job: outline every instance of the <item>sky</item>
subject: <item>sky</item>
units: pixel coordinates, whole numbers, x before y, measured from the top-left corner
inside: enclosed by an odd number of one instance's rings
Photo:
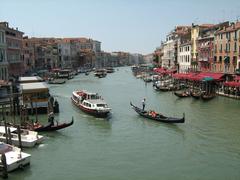
[[[206,23],[217,23],[225,21],[235,21],[240,18],[240,0],[0,0],[0,21],[7,21],[11,27],[17,28],[30,37],[85,37],[94,39],[102,42],[102,50],[107,52],[118,51],[122,51],[145,54],[151,53],[160,45],[162,40],[165,40],[166,35],[177,25],[186,25]]]

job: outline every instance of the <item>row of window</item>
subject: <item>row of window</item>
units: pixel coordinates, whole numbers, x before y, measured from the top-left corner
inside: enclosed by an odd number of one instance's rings
[[[5,61],[5,53],[6,53],[5,49],[0,49],[0,62],[1,62]]]
[[[2,31],[0,31],[0,44],[3,43],[1,44],[5,43],[5,33]]]
[[[225,64],[230,64],[231,62],[231,58],[229,55],[228,57],[224,56],[214,56],[214,62],[217,62],[222,63],[224,60]],[[232,64],[236,65],[237,63],[237,56],[233,56],[232,59]]]
[[[91,108],[91,104],[86,102],[84,102],[84,105]]]
[[[182,55],[184,56],[179,56],[180,60],[179,58],[179,62],[185,63],[189,63],[190,61],[190,55]]]
[[[0,67],[0,80],[8,80],[8,72],[7,67]]]
[[[187,47],[180,47],[179,51],[181,52],[185,52],[183,51],[188,52],[190,51],[190,46],[185,46]]]
[[[231,50],[231,44],[230,43],[226,43],[225,47],[225,51],[228,52],[232,51]],[[236,52],[237,50],[237,42],[234,43],[233,51]],[[224,45],[220,44],[219,49],[220,52],[224,51],[223,50],[223,46]],[[217,45],[216,44],[215,49],[217,49]],[[240,47],[239,45],[239,49],[240,51]]]
[[[225,35],[226,39],[230,40],[232,36],[231,36],[231,32],[227,32],[225,33],[220,34],[216,37],[219,39],[223,39]],[[233,34],[233,38],[236,40],[238,37],[237,31],[234,31],[232,34]],[[239,35],[240,37],[240,33],[239,31]]]

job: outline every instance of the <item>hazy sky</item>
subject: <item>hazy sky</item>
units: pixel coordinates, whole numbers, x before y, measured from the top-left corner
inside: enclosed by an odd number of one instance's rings
[[[12,27],[17,27],[28,36],[47,37],[88,37],[102,42],[102,50],[110,52],[120,50],[135,53],[142,53],[144,54],[153,52],[156,47],[160,45],[161,40],[164,40],[167,33],[177,25],[190,25],[192,22],[197,23],[217,23],[225,20],[234,21],[238,18],[240,21],[240,0],[149,0],[0,0],[0,21],[8,21]]]

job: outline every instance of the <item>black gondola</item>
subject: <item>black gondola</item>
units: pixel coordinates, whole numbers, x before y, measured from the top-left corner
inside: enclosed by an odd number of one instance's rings
[[[190,93],[193,98],[198,99],[201,97],[201,92],[192,92]]]
[[[63,129],[70,126],[74,123],[74,119],[72,118],[71,122],[67,123],[56,123],[52,125],[52,124],[50,121],[48,124],[44,125],[40,125],[39,127],[39,124],[36,128],[36,126],[32,129],[35,131],[39,132],[54,131],[58,130]]]
[[[213,99],[215,96],[215,94],[207,94],[203,93],[201,96],[202,99],[206,101],[209,100]]]
[[[184,123],[185,121],[185,115],[184,113],[182,118],[167,117],[161,114],[153,112],[155,113],[150,115],[151,111],[145,111],[140,108],[139,108],[135,106],[130,102],[130,104],[132,107],[140,116],[153,120],[166,123]]]
[[[188,97],[191,95],[187,92],[174,92],[174,96],[175,94],[176,96],[181,98]]]

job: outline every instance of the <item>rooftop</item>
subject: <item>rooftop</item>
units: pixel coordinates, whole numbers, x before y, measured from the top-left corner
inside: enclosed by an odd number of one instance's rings
[[[20,84],[20,89],[23,91],[40,90],[48,90],[48,88],[46,84],[47,83],[41,82],[35,82],[33,83],[26,83]]]
[[[30,80],[30,82],[34,81],[39,82],[44,80],[38,76],[30,76],[28,77],[19,77],[19,81],[20,83],[23,82],[29,82]]]

